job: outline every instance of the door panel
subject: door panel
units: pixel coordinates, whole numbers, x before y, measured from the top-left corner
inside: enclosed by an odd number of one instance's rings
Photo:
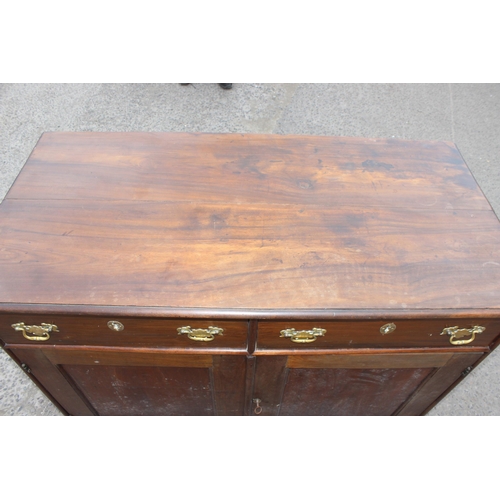
[[[281,407],[280,415],[331,415],[340,416],[363,415],[371,416],[378,415],[391,415],[405,400],[409,394],[413,393],[426,377],[433,372],[434,368],[421,368],[417,369],[295,369],[289,370]]]
[[[451,390],[456,382],[461,380],[468,371],[463,371],[476,364],[482,356],[482,354],[474,353],[461,353],[453,356],[447,364],[441,368],[432,376],[426,382],[420,390],[415,392],[398,411],[398,415],[404,416],[419,415],[427,412],[442,398],[444,394]]]
[[[203,368],[158,367],[144,366],[116,366],[62,365],[63,369],[76,384],[95,409],[99,415],[214,415],[213,386],[211,369]]]
[[[41,384],[54,400],[70,415],[86,416],[95,415],[95,411],[84,397],[79,392],[72,381],[67,378],[63,372],[46,357],[42,349],[34,348],[22,348],[12,347],[6,351],[12,353],[15,359],[24,364],[28,367],[33,377]]]
[[[11,346],[11,351],[22,363],[26,363],[34,376],[70,415],[201,415],[243,415],[244,407],[246,357],[241,355],[175,354],[159,349],[114,351],[109,349],[64,347],[31,348],[22,346]]]
[[[263,415],[311,415],[353,416],[357,415],[380,416],[397,414],[416,415],[423,413],[454,381],[460,378],[463,370],[478,360],[483,354],[463,351],[454,354],[449,352],[393,353],[362,353],[354,350],[341,354],[270,356],[256,356],[255,382],[252,398],[259,399]]]

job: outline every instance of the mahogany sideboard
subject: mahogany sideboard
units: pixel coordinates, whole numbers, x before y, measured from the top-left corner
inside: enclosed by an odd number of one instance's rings
[[[66,415],[422,415],[498,345],[500,330],[500,223],[453,143],[357,138],[230,134],[68,132],[43,134],[0,207],[0,337],[3,348]]]

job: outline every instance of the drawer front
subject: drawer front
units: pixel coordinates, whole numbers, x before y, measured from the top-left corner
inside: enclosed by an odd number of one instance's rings
[[[195,320],[187,319],[97,317],[83,316],[79,317],[69,316],[7,314],[0,316],[0,338],[7,344],[62,345],[82,345],[160,348],[164,347],[184,349],[200,348],[219,349],[236,349],[247,350],[248,321]]]
[[[350,321],[292,321],[288,322],[268,321],[259,322],[258,329],[257,350],[305,349],[367,348],[428,347],[460,347],[487,346],[500,334],[500,320],[496,319],[452,319],[424,320]]]

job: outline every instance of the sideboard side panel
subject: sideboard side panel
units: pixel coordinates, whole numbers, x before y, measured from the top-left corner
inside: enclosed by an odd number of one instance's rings
[[[52,363],[44,354],[42,349],[32,349],[12,348],[11,351],[22,363],[25,363],[33,375],[45,389],[64,409],[69,415],[80,416],[87,416],[94,415],[95,412],[90,405],[79,394],[57,366]]]
[[[420,415],[430,409],[432,404],[453,384],[461,377],[463,372],[466,368],[475,364],[481,357],[483,353],[460,353],[453,355],[447,364],[437,370],[408,400],[398,411],[397,415],[405,416]]]

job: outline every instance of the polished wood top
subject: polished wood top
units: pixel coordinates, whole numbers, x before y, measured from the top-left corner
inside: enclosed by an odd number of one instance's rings
[[[453,143],[353,138],[231,134],[45,132],[0,207],[0,303],[183,308],[266,311],[307,310],[475,310],[500,308],[500,224]]]

